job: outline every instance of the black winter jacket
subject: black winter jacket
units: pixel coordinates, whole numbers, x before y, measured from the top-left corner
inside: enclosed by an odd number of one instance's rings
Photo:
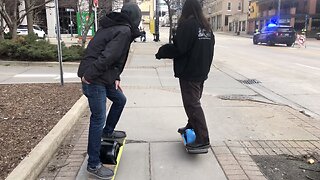
[[[174,69],[175,77],[191,81],[203,81],[207,79],[209,73],[213,58],[214,50],[215,38],[212,32],[206,32],[199,24],[193,16],[178,26],[175,37],[173,38],[174,44],[166,44],[161,47],[156,55],[156,59],[167,58],[174,58]]]
[[[120,75],[124,68],[128,56],[130,45],[134,38],[140,35],[138,29],[132,28],[132,26],[128,16],[122,13],[117,13],[113,12],[104,17],[100,22],[100,27],[93,38],[89,43],[85,52],[84,58],[81,62],[78,69],[78,77],[82,78],[83,77],[89,82],[93,84],[99,84],[104,85],[113,84],[116,80],[120,80]]]

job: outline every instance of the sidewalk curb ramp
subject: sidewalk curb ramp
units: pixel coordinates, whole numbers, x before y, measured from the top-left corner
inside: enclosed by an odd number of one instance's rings
[[[69,133],[72,128],[81,117],[83,113],[88,106],[87,100],[85,96],[82,96],[72,107],[53,128],[35,147],[18,165],[8,176],[5,180],[29,180],[36,179],[43,169],[47,164],[58,148],[64,139],[67,134]]]

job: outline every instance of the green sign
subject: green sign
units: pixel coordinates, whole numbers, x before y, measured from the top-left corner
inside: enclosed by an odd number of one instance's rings
[[[78,34],[80,36],[82,36],[83,30],[84,29],[86,24],[92,24],[92,25],[89,30],[87,35],[90,36],[94,36],[95,32],[94,27],[94,16],[92,13],[91,17],[89,16],[89,12],[81,12],[83,13],[78,12],[77,15]],[[90,19],[88,18],[90,17]]]

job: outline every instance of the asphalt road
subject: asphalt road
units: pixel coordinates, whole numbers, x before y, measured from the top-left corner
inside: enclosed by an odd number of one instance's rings
[[[265,45],[253,45],[252,39],[243,37],[229,36],[221,34],[216,34],[216,49],[214,65],[218,68],[220,68],[236,79],[244,80],[245,79],[254,79],[260,82],[259,84],[248,85],[261,94],[264,95],[270,99],[301,109],[311,115],[320,115],[320,107],[317,102],[320,102],[320,41],[310,39],[306,44],[306,48],[297,46],[293,47],[287,47],[282,45],[278,45],[270,47]]]

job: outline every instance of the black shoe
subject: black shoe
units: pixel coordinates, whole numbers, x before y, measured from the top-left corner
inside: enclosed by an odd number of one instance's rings
[[[103,133],[102,135],[102,139],[105,140],[115,140],[124,139],[126,136],[126,132],[122,131],[118,131],[114,130],[113,132],[109,134]]]
[[[192,150],[196,150],[200,149],[199,150],[203,149],[207,149],[210,148],[210,143],[207,143],[203,144],[194,142],[192,143],[186,144],[186,148]]]
[[[94,168],[90,168],[88,165],[87,170],[88,173],[94,175],[92,176],[98,177],[98,178],[107,180],[112,179],[112,178],[114,174],[114,172],[110,169],[105,167],[102,164],[98,165],[98,166]]]
[[[183,134],[184,134],[187,129],[194,129],[187,124],[185,127],[182,127],[177,130],[178,133]]]
[[[179,128],[177,131],[178,133],[183,134],[185,133],[186,129],[189,129],[186,127],[181,127],[183,128]]]

